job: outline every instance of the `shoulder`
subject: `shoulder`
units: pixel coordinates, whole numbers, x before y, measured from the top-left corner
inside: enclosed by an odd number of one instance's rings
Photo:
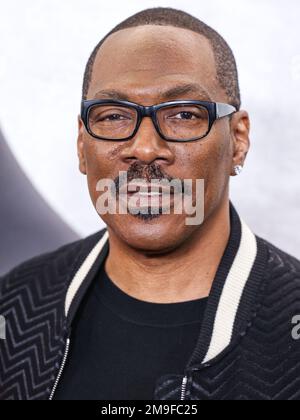
[[[258,238],[265,248],[267,257],[264,272],[264,295],[262,307],[263,307],[262,318],[266,317],[266,322],[273,323],[274,328],[281,324],[284,326],[283,330],[290,327],[293,317],[300,316],[300,261],[296,258],[264,239]]]
[[[273,277],[281,276],[292,279],[300,280],[300,261],[295,257],[289,254],[268,241],[259,237],[258,236],[258,240],[263,244],[267,251],[267,268]]]
[[[60,287],[64,289],[67,288],[68,280],[72,274],[77,268],[81,261],[101,238],[105,234],[105,229],[88,237],[65,245],[55,250],[35,257],[22,263],[0,278],[0,299],[3,300],[7,294],[14,293],[17,289],[28,288],[34,288],[38,289],[43,288],[48,291],[55,290]]]

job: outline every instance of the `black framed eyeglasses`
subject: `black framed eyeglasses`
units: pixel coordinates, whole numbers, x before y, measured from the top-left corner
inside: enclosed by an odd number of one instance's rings
[[[112,100],[86,100],[82,101],[81,112],[81,117],[86,129],[90,135],[99,140],[114,141],[126,141],[134,138],[138,131],[144,117],[150,117],[160,137],[167,141],[176,142],[188,142],[202,139],[208,135],[215,121],[219,119],[230,115],[238,111],[234,106],[228,104],[202,101],[192,100],[180,100],[167,102],[152,106],[143,106],[132,102]]]

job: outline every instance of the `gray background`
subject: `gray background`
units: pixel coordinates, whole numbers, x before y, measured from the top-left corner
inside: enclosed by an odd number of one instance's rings
[[[0,215],[0,275],[4,274],[11,268],[23,261],[31,257],[54,249],[66,243],[78,239],[77,235],[73,232],[49,206],[45,201],[38,193],[17,163],[0,131],[0,194],[1,198]]]
[[[60,0],[0,0],[1,11],[0,20],[0,123],[9,145],[21,168],[37,190],[61,218],[82,237],[101,228],[103,224],[90,204],[85,178],[79,174],[76,153],[77,115],[79,111],[82,77],[85,63],[94,46],[106,32],[123,19],[145,7],[168,6],[180,8],[195,15],[219,31],[233,48],[238,63],[243,103],[243,108],[249,111],[252,123],[251,139],[252,146],[244,173],[240,177],[233,179],[231,197],[242,216],[255,232],[300,258],[300,219],[299,215],[300,151],[299,119],[300,109],[300,2],[296,0],[283,1],[267,0],[156,1],[138,1]]]

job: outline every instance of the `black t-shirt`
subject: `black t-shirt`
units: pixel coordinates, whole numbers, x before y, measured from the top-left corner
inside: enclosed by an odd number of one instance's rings
[[[206,305],[208,299],[201,299],[183,303],[161,304],[144,302],[131,297],[118,288],[108,277],[103,266],[85,297],[73,325],[70,350],[66,366],[55,395],[55,399],[62,400],[153,400],[156,381],[162,376],[170,374],[183,375],[186,365],[192,354],[199,336],[201,323]]]

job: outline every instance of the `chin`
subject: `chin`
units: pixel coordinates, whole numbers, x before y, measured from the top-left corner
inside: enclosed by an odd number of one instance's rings
[[[143,215],[119,215],[110,220],[104,220],[107,224],[114,232],[118,236],[131,247],[137,250],[152,253],[157,253],[162,254],[173,250],[180,246],[185,240],[189,234],[190,228],[185,225],[185,217],[177,215]]]

